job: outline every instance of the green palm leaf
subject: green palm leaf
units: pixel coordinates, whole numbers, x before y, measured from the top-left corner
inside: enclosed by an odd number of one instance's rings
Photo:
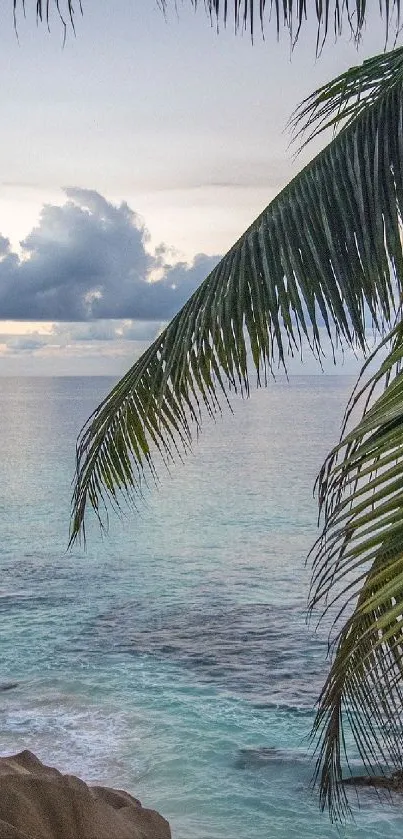
[[[317,50],[325,43],[330,27],[336,36],[341,35],[343,24],[346,20],[350,32],[355,40],[359,40],[367,20],[367,0],[327,0],[308,5],[305,0],[288,0],[284,2],[272,0],[267,4],[269,11],[266,15],[266,0],[259,0],[258,4],[250,0],[233,0],[232,9],[227,0],[222,3],[218,0],[205,0],[205,6],[212,20],[226,24],[230,16],[233,18],[235,30],[248,27],[253,38],[257,17],[263,30],[266,16],[270,23],[274,20],[278,36],[281,28],[287,28],[294,44],[304,23],[313,16],[317,24]],[[37,20],[49,23],[50,9],[55,7],[64,24],[68,18],[73,26],[74,14],[76,10],[82,11],[81,0],[34,0],[36,9]],[[388,40],[390,26],[398,33],[400,24],[400,0],[379,0],[378,9],[385,22],[385,40]],[[25,13],[26,0],[12,0],[15,23],[18,7],[22,8]],[[168,0],[160,0],[161,7],[164,12],[169,4]],[[190,0],[193,6],[197,7],[199,0]]]
[[[307,134],[302,147],[315,137],[330,128],[335,129],[342,123],[346,129],[358,116],[396,84],[401,77],[403,48],[397,48],[389,52],[371,57],[361,65],[351,68],[326,84],[303,101],[290,120],[290,125],[296,138]]]
[[[141,491],[144,470],[154,469],[154,455],[158,450],[166,463],[188,449],[194,433],[201,429],[203,409],[213,415],[219,408],[219,401],[231,388],[248,394],[249,386],[248,347],[260,383],[276,365],[286,367],[288,355],[300,350],[305,336],[313,352],[320,357],[323,328],[332,340],[365,347],[366,322],[369,314],[378,331],[391,322],[398,281],[403,269],[399,222],[403,209],[403,181],[400,170],[403,151],[403,71],[400,63],[400,73],[356,119],[282,191],[235,244],[163,332],[102,403],[80,435],[77,454],[77,468],[71,536],[73,542],[83,527],[88,501],[100,517],[108,500],[119,507],[121,492],[128,497]]]
[[[311,608],[321,604],[325,611],[336,612],[335,624],[346,621],[335,641],[335,652],[330,672],[322,692],[313,732],[320,737],[316,776],[320,781],[322,807],[328,805],[336,818],[348,806],[344,788],[341,784],[346,720],[352,732],[360,755],[369,771],[379,761],[389,768],[402,769],[403,678],[403,374],[401,368],[403,357],[403,326],[400,322],[393,332],[392,349],[384,362],[363,388],[351,398],[346,422],[360,400],[364,400],[364,412],[361,420],[329,455],[319,478],[320,503],[325,516],[325,523],[314,560]],[[375,390],[386,384],[385,389],[370,408],[367,403]]]

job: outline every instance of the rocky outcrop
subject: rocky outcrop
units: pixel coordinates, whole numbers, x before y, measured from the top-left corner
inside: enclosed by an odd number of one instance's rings
[[[345,785],[349,785],[357,787],[372,787],[385,789],[396,792],[403,793],[403,771],[399,770],[390,775],[375,775],[353,776],[343,779],[342,782]]]
[[[0,758],[0,839],[171,839],[171,832],[167,821],[156,812],[142,807],[140,802],[124,791],[96,786],[91,787],[73,775],[64,775],[55,769],[44,765],[32,752],[24,751],[14,756]]]
[[[280,749],[276,747],[262,747],[256,748],[243,748],[239,750],[234,765],[236,769],[256,770],[263,769],[270,765],[286,765],[292,763],[306,763],[306,754],[295,751]]]

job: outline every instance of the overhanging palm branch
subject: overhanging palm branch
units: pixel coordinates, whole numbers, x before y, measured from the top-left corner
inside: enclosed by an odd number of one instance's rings
[[[369,772],[380,762],[385,768],[402,769],[403,761],[402,737],[403,733],[403,372],[403,326],[400,322],[394,332],[392,348],[387,358],[361,391],[353,396],[348,410],[347,419],[360,400],[364,399],[364,413],[357,425],[330,454],[322,470],[319,481],[320,501],[325,517],[325,526],[317,547],[313,568],[312,608],[319,604],[335,613],[335,626],[344,623],[335,643],[335,653],[330,672],[321,695],[314,730],[319,737],[319,750],[316,774],[320,781],[322,806],[329,806],[333,815],[338,816],[348,806],[344,788],[341,784],[346,719],[353,734],[359,753]],[[386,388],[370,408],[367,404],[375,389],[386,382]]]
[[[355,40],[359,40],[367,20],[367,0],[324,0],[324,2],[308,3],[304,0],[287,0],[287,2],[259,0],[233,0],[233,4],[225,0],[204,0],[204,4],[212,20],[226,24],[229,18],[233,18],[235,30],[241,28],[249,29],[253,39],[256,17],[262,29],[267,19],[270,23],[274,20],[278,35],[282,27],[289,31],[293,44],[297,39],[301,28],[308,19],[315,18],[317,23],[317,50],[326,40],[329,29],[333,29],[335,35],[341,35],[343,23],[347,21],[349,30]],[[50,10],[55,8],[64,24],[68,19],[74,28],[74,11],[82,11],[81,0],[33,0],[36,10],[37,21],[49,24]],[[400,0],[378,0],[377,8],[385,22],[385,40],[387,43],[390,27],[397,33],[400,25]],[[15,23],[18,9],[26,10],[27,0],[12,0]],[[169,6],[169,0],[158,0],[163,11]],[[200,0],[189,0],[195,8],[199,4]]]
[[[364,347],[368,316],[378,331],[390,324],[403,269],[399,224],[403,209],[403,180],[401,168],[403,149],[403,70],[401,61],[392,86],[390,80],[366,109],[276,197],[231,249],[167,327],[99,407],[82,432],[78,445],[71,542],[83,531],[88,501],[102,522],[102,511],[108,501],[118,506],[121,497],[141,492],[144,468],[154,468],[153,454],[158,450],[166,463],[186,450],[202,422],[202,408],[214,415],[229,388],[249,392],[249,355],[260,382],[277,365],[286,367],[288,353],[299,352],[305,337],[314,353],[320,357],[323,332],[333,340]]]

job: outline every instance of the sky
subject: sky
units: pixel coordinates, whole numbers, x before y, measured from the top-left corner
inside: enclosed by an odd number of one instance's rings
[[[201,4],[196,13],[188,0],[169,4],[165,16],[155,0],[83,0],[84,17],[76,16],[76,35],[69,31],[63,46],[63,31],[55,15],[49,30],[37,26],[28,0],[26,18],[18,17],[18,39],[13,28],[11,0],[6,0],[0,11],[1,50],[0,55],[2,125],[0,199],[0,375],[122,375],[263,208],[320,147],[317,142],[296,159],[285,124],[298,103],[320,84],[384,47],[385,33],[380,17],[375,16],[358,51],[347,32],[336,44],[331,34],[319,58],[315,58],[316,27],[308,26],[292,54],[285,30],[277,41],[274,27],[266,26],[264,41],[258,31],[252,46],[248,33],[235,34],[231,24],[217,32]],[[357,362],[347,353],[342,371],[357,369]],[[319,372],[309,360],[294,372]],[[325,369],[335,372],[330,360]]]

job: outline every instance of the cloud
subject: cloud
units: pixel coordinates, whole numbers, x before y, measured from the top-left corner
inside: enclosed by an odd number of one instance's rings
[[[141,355],[165,324],[161,322],[121,320],[99,320],[101,321],[44,324],[45,329],[39,325],[28,333],[21,332],[11,334],[6,331],[2,334],[0,325],[0,375],[104,375],[121,376]],[[21,330],[27,325],[18,322]]]
[[[5,348],[14,352],[32,352],[40,349],[48,343],[43,336],[39,336],[35,333],[31,336],[22,336],[14,338],[10,338],[4,343]]]
[[[43,321],[89,321],[97,319],[124,319],[146,321],[167,321],[173,316],[218,262],[219,257],[199,253],[190,264],[172,261],[172,251],[162,244],[152,254],[147,249],[149,234],[139,216],[124,202],[117,207],[95,191],[69,187],[66,191],[67,200],[63,206],[47,204],[42,209],[39,223],[21,243],[21,256],[12,251],[8,239],[0,235],[0,319]]]
[[[56,344],[78,342],[115,341],[133,341],[150,343],[165,324],[153,321],[107,320],[100,320],[84,323],[56,323],[48,336],[42,336],[44,343]]]
[[[16,353],[28,351],[35,352],[45,348],[60,349],[80,344],[85,352],[85,345],[97,345],[115,342],[148,345],[164,327],[165,322],[147,321],[115,320],[100,320],[97,321],[73,323],[55,322],[47,332],[41,332],[34,330],[27,334],[0,334],[0,344],[9,352]]]
[[[10,254],[10,240],[0,234],[0,259],[3,259]]]

